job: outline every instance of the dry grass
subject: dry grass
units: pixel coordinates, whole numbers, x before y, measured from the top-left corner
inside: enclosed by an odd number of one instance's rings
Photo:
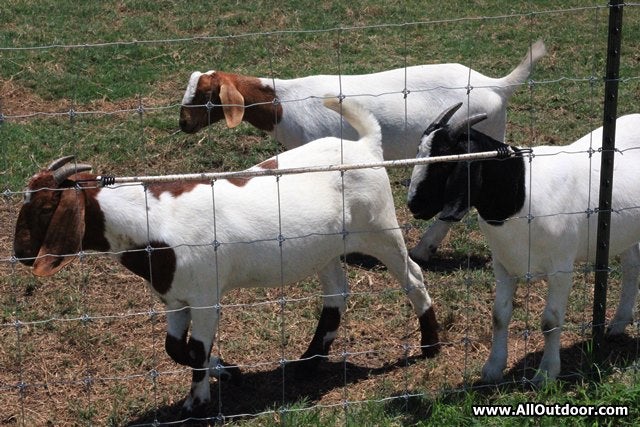
[[[435,398],[444,390],[474,386],[490,348],[492,291],[487,253],[480,253],[473,261],[455,254],[453,241],[467,235],[478,240],[477,232],[468,234],[463,224],[449,237],[426,277],[430,293],[436,302],[444,346],[440,355],[432,360],[419,360],[417,323],[405,297],[382,267],[366,268],[348,266],[352,295],[332,353],[312,381],[299,380],[280,368],[281,359],[296,359],[304,350],[315,328],[320,301],[316,279],[283,289],[233,291],[222,300],[225,305],[214,351],[243,369],[241,382],[225,383],[212,382],[211,416],[220,413],[227,417],[265,412],[305,399],[311,405],[334,405],[417,392]],[[190,380],[190,371],[173,363],[163,351],[165,320],[160,303],[152,297],[145,284],[106,256],[89,256],[51,279],[35,280],[24,266],[0,264],[3,314],[0,336],[0,387],[3,398],[0,421],[5,424],[43,425],[147,423],[176,420]],[[544,305],[545,283],[533,283],[520,287],[515,298],[507,381],[518,381],[524,376],[531,377],[543,345],[538,319]],[[563,374],[572,378],[587,367],[589,356],[585,346],[588,340],[591,303],[592,285],[578,276],[568,315],[567,329],[563,334]],[[11,232],[19,204],[15,199],[2,203],[0,253],[11,252]],[[638,333],[613,344],[611,364],[623,366],[638,355]],[[413,229],[407,233],[408,245],[414,244],[420,232]],[[284,308],[278,302],[282,296],[287,302]],[[18,319],[25,324],[18,328],[13,322]]]

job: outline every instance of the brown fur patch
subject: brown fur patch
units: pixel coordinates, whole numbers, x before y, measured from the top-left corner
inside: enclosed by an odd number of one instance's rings
[[[157,183],[149,184],[147,188],[152,195],[158,199],[159,199],[162,194],[166,192],[170,193],[174,198],[191,191],[198,185],[203,184],[209,185],[211,181],[202,179],[204,180],[188,181],[175,181],[163,183]]]
[[[150,242],[149,247],[151,248],[150,252],[145,251],[146,247],[132,248],[132,251],[123,253],[120,259],[121,264],[135,274],[147,280],[160,295],[164,294],[168,292],[171,286],[175,272],[176,266],[176,260],[175,251],[163,242]]]
[[[259,169],[267,170],[278,169],[278,162],[276,157],[271,157],[273,158],[268,159],[249,169],[247,171]],[[246,177],[248,178],[240,177],[234,177],[232,178],[226,178],[230,183],[238,187],[242,187],[246,185],[253,177]]]
[[[264,169],[277,169],[278,167],[278,161],[276,157],[272,157],[272,158],[266,160],[258,164],[257,167]]]
[[[238,187],[242,187],[246,185],[250,180],[252,178],[227,178],[227,181],[232,184]]]

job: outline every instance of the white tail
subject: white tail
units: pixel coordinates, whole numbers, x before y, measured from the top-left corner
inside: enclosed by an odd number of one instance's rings
[[[372,113],[356,101],[352,99],[345,99],[341,102],[338,98],[333,96],[329,98],[326,98],[323,102],[326,107],[342,115],[346,120],[358,133],[360,139],[369,138],[376,140],[381,144],[381,129],[378,121]]]

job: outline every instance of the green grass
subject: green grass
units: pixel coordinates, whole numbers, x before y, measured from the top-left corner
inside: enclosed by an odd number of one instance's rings
[[[581,0],[521,2],[509,0],[447,1],[409,0],[330,2],[284,0],[276,3],[264,1],[105,1],[97,2],[4,0],[0,5],[0,112],[6,117],[0,124],[0,192],[9,191],[3,200],[10,217],[2,227],[0,237],[10,236],[19,197],[8,193],[21,191],[30,175],[56,157],[72,153],[104,174],[131,175],[239,170],[260,162],[279,150],[278,144],[247,124],[229,130],[220,123],[192,136],[177,132],[179,102],[191,71],[212,69],[283,78],[325,73],[363,73],[423,63],[460,62],[490,76],[504,76],[520,59],[530,42],[543,37],[549,50],[531,77],[540,84],[519,89],[510,103],[507,141],[520,145],[567,144],[601,124],[606,38],[607,10],[581,7],[604,5],[602,1]],[[404,399],[391,379],[380,380],[379,389],[365,397],[371,401],[323,408],[308,399],[269,407],[276,413],[237,421],[242,425],[522,425],[636,425],[640,420],[636,404],[640,399],[639,374],[608,366],[597,380],[570,381],[538,392],[513,388],[448,390],[446,380],[433,375],[446,386],[433,394],[429,378],[407,391],[423,397]],[[489,251],[472,217],[454,229],[446,245],[446,256],[461,262],[460,268],[425,273],[434,298],[441,307],[440,322],[454,334],[468,322],[490,324],[492,273],[481,265],[466,269],[466,259],[488,259]],[[12,246],[7,238],[0,253],[2,321],[37,319],[102,312],[84,293],[93,291],[94,274],[80,281],[72,273],[44,283],[4,268]],[[69,398],[67,414],[51,414],[73,424],[125,424],[153,411],[154,405],[174,405],[185,389],[165,385],[165,397],[146,396],[150,387],[130,391],[126,385],[110,384],[107,401],[95,404],[75,395]],[[471,406],[482,404],[516,405],[524,401],[597,405],[628,404],[633,412],[625,419],[473,418]],[[94,344],[100,352],[109,351],[122,338],[110,333],[99,337],[79,323],[46,325],[24,331],[25,336],[61,343],[70,354],[62,358],[63,374],[101,354],[77,356],[86,343]],[[637,111],[640,94],[640,8],[628,6],[624,13],[619,115]],[[0,359],[14,373],[27,356],[35,358],[53,346],[28,341],[18,349],[14,329],[3,328],[0,338],[7,355]],[[376,305],[404,301],[400,292],[368,295],[365,290],[355,303],[350,321],[366,324]],[[261,343],[280,339],[279,315],[267,319],[249,310],[241,316]],[[144,371],[154,366],[148,351],[118,347],[118,360],[107,367],[119,374],[134,366]],[[399,183],[410,174],[409,169],[390,171],[400,220],[423,228],[424,223],[409,219],[405,208],[406,188]],[[109,288],[121,305],[109,313],[140,310],[139,296]],[[99,266],[96,281],[103,284],[119,274],[119,269]],[[538,317],[517,306],[515,320],[536,323]],[[591,303],[582,299],[570,305],[570,310],[583,311]],[[313,324],[318,311],[308,310],[300,317]],[[51,293],[40,306],[33,306],[31,297]],[[472,359],[465,368],[474,377],[479,362]],[[224,349],[242,351],[244,342],[233,341]],[[71,284],[71,291],[57,292],[53,283]],[[304,282],[302,289],[316,293],[316,282]],[[293,340],[294,327],[287,327],[286,340]],[[162,342],[153,343],[155,354],[162,353]],[[47,408],[34,406],[33,413],[47,414]],[[141,104],[145,107],[142,116],[134,110]],[[147,321],[135,327],[152,329]],[[97,410],[109,413],[98,419]],[[106,329],[119,323],[99,325]],[[360,273],[349,271],[352,280]],[[258,292],[261,301],[269,294]]]

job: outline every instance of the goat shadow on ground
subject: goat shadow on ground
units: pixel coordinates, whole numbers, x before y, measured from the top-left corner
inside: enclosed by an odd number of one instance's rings
[[[243,414],[254,414],[277,409],[304,400],[311,405],[332,390],[398,369],[416,361],[417,357],[403,358],[379,368],[368,368],[349,363],[325,361],[320,366],[312,379],[304,380],[288,374],[283,388],[283,374],[280,368],[267,371],[243,373],[240,380],[219,383],[212,380],[211,387],[212,403],[206,408],[206,416],[213,419],[207,423],[214,424],[219,413],[229,417],[237,415],[241,419]],[[609,377],[612,372],[632,366],[640,356],[640,339],[626,334],[606,341],[606,356],[594,371],[590,363],[589,339],[560,350],[562,369],[560,376],[562,387],[573,387],[586,378],[597,382]],[[531,379],[542,357],[542,351],[525,354],[513,367],[505,372],[503,383],[499,385],[487,385],[479,382],[458,384],[438,394],[437,401],[452,404],[463,404],[469,390],[489,396],[496,393],[501,394],[530,388],[524,378]],[[436,400],[422,396],[414,396],[410,389],[407,395],[397,395],[398,399],[389,399],[385,404],[385,412],[401,416],[409,425],[427,420],[431,415]],[[181,423],[180,410],[184,399],[177,403],[144,413],[126,425],[210,425],[203,421],[188,421]]]
[[[475,270],[491,268],[491,257],[474,254],[461,254],[450,252],[440,253],[438,250],[427,263],[417,262],[420,267],[425,271],[438,272],[449,272],[461,269],[468,269]],[[369,270],[376,269],[387,269],[377,258],[371,256],[359,253],[350,253],[340,259],[350,265]]]
[[[487,385],[478,381],[468,384],[460,383],[446,391],[439,393],[437,399],[421,396],[397,396],[399,399],[388,399],[385,408],[386,413],[402,416],[404,424],[411,425],[428,420],[431,416],[434,405],[441,403],[462,406],[468,401],[468,391],[472,390],[476,393],[489,397],[493,395],[500,396],[514,391],[533,390],[531,383],[522,379],[532,380],[544,352],[538,351],[524,355],[511,369],[505,371],[503,382],[498,385]],[[560,350],[562,369],[558,386],[564,390],[569,390],[578,385],[584,380],[596,382],[602,382],[617,371],[633,367],[640,357],[640,339],[625,335],[605,340],[605,358],[594,368],[591,363],[590,340],[578,342],[571,346]],[[414,394],[420,394],[419,390]]]
[[[462,269],[476,270],[491,269],[491,257],[475,254],[462,254],[451,252],[440,253],[438,250],[430,259],[427,263],[417,262],[420,267],[425,271],[436,272],[450,272]]]
[[[310,379],[298,379],[291,368],[285,368],[285,376],[280,368],[267,371],[251,372],[243,372],[238,380],[220,382],[211,380],[211,391],[212,403],[208,405],[202,418],[210,418],[206,421],[196,420],[184,420],[180,413],[184,399],[174,404],[158,408],[157,410],[149,411],[130,421],[126,426],[153,425],[207,425],[219,423],[218,414],[222,414],[226,417],[243,418],[243,414],[255,414],[278,409],[304,400],[310,404],[318,401],[329,392],[374,376],[379,376],[422,359],[418,356],[406,357],[378,368],[363,367],[349,362],[341,362],[323,361]],[[190,378],[185,377],[185,388]]]

